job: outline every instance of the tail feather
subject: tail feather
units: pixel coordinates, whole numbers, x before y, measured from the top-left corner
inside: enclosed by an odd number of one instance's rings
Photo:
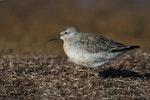
[[[133,49],[140,48],[140,46],[129,46],[124,48],[112,50],[112,52],[116,52],[123,51],[132,50]]]
[[[130,49],[140,48],[140,46],[129,46],[129,50]]]

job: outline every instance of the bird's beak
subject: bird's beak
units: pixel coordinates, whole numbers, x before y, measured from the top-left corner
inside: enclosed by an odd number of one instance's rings
[[[54,37],[50,39],[49,38],[49,42],[60,39],[60,35],[58,35]]]

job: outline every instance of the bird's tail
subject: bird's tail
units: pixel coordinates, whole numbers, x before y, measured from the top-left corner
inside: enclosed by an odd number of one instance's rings
[[[128,46],[130,47],[126,49],[129,50],[131,50],[136,48],[140,48],[140,46]]]

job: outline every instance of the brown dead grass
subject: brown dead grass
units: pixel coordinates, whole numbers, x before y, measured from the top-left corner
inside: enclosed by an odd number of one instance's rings
[[[90,80],[87,79],[87,68],[70,63],[66,59],[66,57],[55,57],[44,55],[34,55],[18,57],[14,56],[3,56],[0,60],[0,99],[33,99],[37,100],[46,99],[53,99],[62,100],[66,99],[77,100],[94,99],[92,100],[105,99],[146,99],[148,100],[150,97],[150,58],[150,54],[140,51],[135,52],[137,53],[126,54],[106,65],[97,69],[91,69]]]

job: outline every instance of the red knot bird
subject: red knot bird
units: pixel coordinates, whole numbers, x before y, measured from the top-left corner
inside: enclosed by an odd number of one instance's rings
[[[69,59],[69,60],[78,65],[84,65],[82,66],[92,67],[97,68],[95,67],[101,66],[109,62],[113,59],[124,53],[129,50],[136,49],[134,48],[139,48],[139,46],[128,46],[113,40],[105,38],[106,37],[101,36],[96,34],[86,33],[79,32],[76,28],[72,27],[65,27],[62,32],[57,36],[49,40],[49,41],[58,40],[56,39],[61,39],[64,41],[63,46],[65,52]]]

